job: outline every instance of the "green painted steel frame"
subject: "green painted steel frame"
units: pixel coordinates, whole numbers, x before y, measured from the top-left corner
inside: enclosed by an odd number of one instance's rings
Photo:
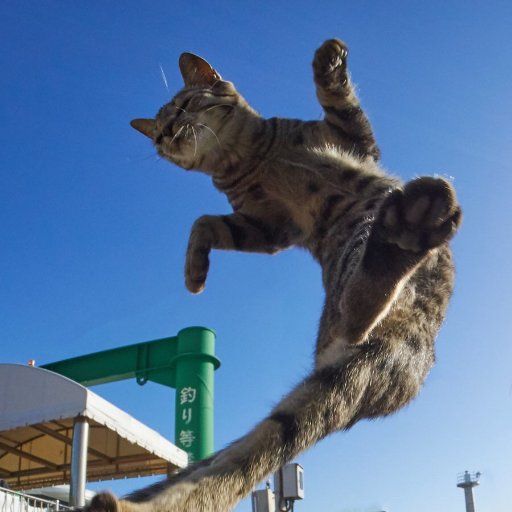
[[[202,327],[190,327],[180,330],[177,336],[159,339],[121,347],[85,355],[44,365],[41,367],[65,376],[85,386],[91,386],[135,378],[138,384],[143,385],[149,381],[176,389],[175,408],[176,415],[175,428],[175,443],[189,454],[189,461],[204,459],[213,452],[213,434],[214,372],[220,365],[220,361],[215,355],[215,333],[210,329]]]

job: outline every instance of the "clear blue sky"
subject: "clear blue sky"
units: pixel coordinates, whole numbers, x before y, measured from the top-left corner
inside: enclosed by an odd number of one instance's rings
[[[203,175],[186,173],[155,158],[150,142],[128,126],[131,118],[151,115],[182,86],[176,62],[182,50],[204,55],[264,115],[318,119],[322,112],[315,99],[310,67],[313,51],[324,39],[336,36],[345,39],[351,48],[350,66],[383,151],[383,165],[405,179],[433,172],[453,177],[465,214],[464,224],[453,244],[458,271],[456,290],[438,345],[438,362],[419,398],[405,410],[388,419],[358,424],[350,433],[333,435],[298,459],[305,466],[306,500],[296,506],[297,512],[374,512],[384,507],[391,512],[463,511],[463,493],[455,487],[456,474],[468,468],[484,473],[476,495],[478,511],[506,512],[512,506],[512,449],[511,248],[512,72],[512,3],[508,1],[420,1],[212,2],[203,1],[101,2],[3,0],[0,6],[0,111],[0,340],[3,362],[20,362],[35,358],[39,364],[116,346],[172,335],[187,325],[205,325],[217,330],[218,354],[224,363],[216,379],[216,444],[219,448],[248,430],[308,371],[322,299],[319,269],[308,254],[293,249],[274,257],[231,253],[214,253],[206,291],[200,296],[189,296],[182,282],[183,257],[191,222],[202,213],[228,213],[228,204]],[[142,388],[130,381],[94,389],[166,436],[173,433],[172,391],[149,384]],[[121,493],[144,484],[134,480],[106,485]],[[170,94],[162,81],[160,64],[166,73]],[[247,500],[236,509],[240,512],[251,510]]]

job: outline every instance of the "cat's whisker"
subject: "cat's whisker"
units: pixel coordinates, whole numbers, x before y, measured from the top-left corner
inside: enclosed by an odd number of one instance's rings
[[[185,127],[186,126],[182,126],[176,133],[172,138],[169,144],[169,147],[179,135]]]
[[[219,146],[220,148],[221,146],[220,142],[216,134],[211,128],[204,124],[200,123],[196,123],[197,125],[207,129],[209,131],[213,134],[216,139]]]
[[[169,89],[168,84],[164,70],[162,64],[159,64],[160,69],[163,81],[164,81],[165,86],[167,90],[168,93],[169,91]]]
[[[193,126],[194,125],[190,125],[190,127],[192,131],[194,138],[195,145],[194,150],[194,157],[196,156],[197,150],[197,139],[196,132]]]
[[[128,156],[126,157],[128,162],[133,162],[138,163],[146,161],[150,159],[156,155],[153,153],[151,153],[151,154],[143,156],[133,157],[135,156]]]

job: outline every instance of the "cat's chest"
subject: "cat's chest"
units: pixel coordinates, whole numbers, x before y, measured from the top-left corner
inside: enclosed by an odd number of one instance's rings
[[[265,217],[287,217],[305,233],[310,233],[318,222],[318,217],[323,210],[328,199],[335,191],[335,186],[316,172],[311,172],[307,169],[292,169],[286,170],[281,167],[277,173],[275,169],[270,168],[267,173],[262,173],[259,178],[241,189],[226,194],[233,210]]]

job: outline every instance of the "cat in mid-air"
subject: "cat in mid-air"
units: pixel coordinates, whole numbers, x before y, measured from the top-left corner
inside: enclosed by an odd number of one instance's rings
[[[347,46],[337,38],[326,41],[314,54],[313,69],[317,95],[325,114],[324,121],[305,121],[262,117],[249,106],[230,81],[225,81],[206,61],[188,52],[181,55],[179,63],[185,86],[153,119],[135,119],[131,125],[152,140],[159,154],[181,168],[198,170],[210,176],[216,188],[225,193],[234,211],[228,215],[202,215],[192,226],[186,257],[185,278],[187,288],[194,293],[203,291],[209,267],[209,253],[214,248],[273,254],[294,245],[308,249],[321,266],[325,296],[312,371],[253,430],[224,449],[165,480],[120,500],[105,492],[96,496],[89,509],[100,512],[227,512],[260,481],[307,448],[335,431],[348,429],[361,419],[387,416],[415,398],[434,362],[434,342],[452,291],[454,271],[448,243],[461,223],[461,213],[452,184],[440,178],[422,177],[403,183],[379,168],[379,151],[369,122],[358,101],[347,70]]]

